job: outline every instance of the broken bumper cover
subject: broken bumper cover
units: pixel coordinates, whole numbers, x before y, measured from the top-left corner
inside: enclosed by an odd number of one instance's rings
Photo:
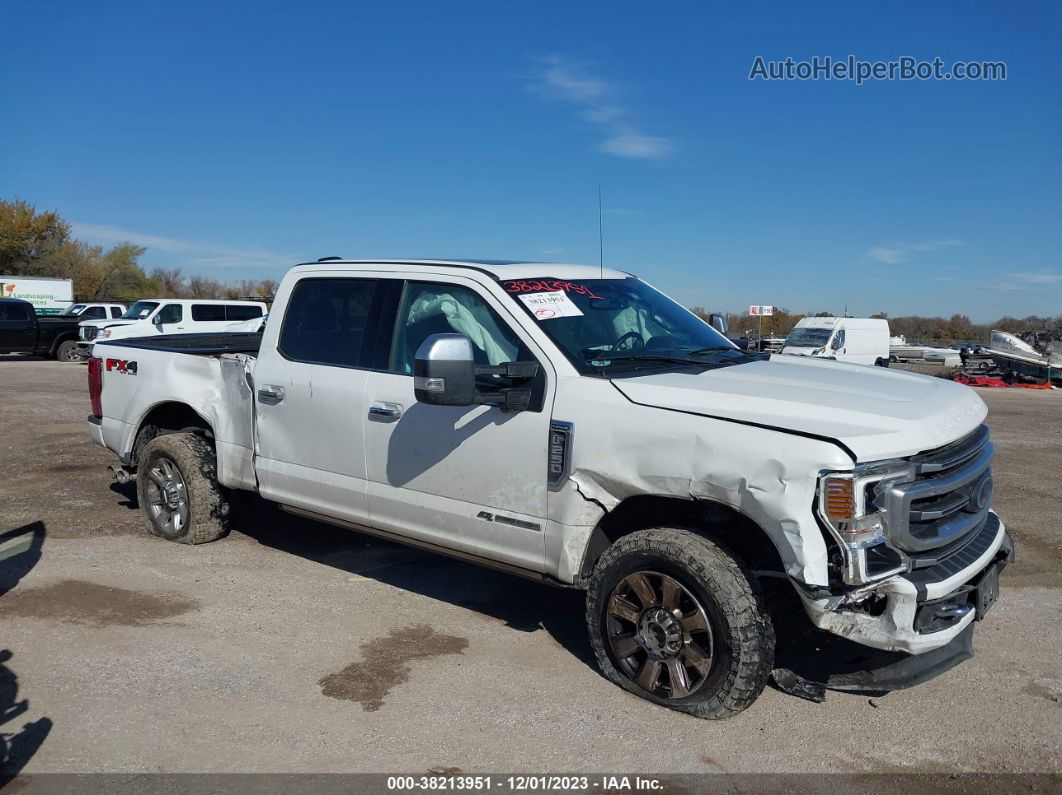
[[[983,527],[969,544],[938,565],[885,580],[858,592],[869,599],[885,600],[883,608],[873,612],[861,609],[858,604],[846,604],[843,597],[814,598],[798,588],[805,609],[813,624],[823,630],[873,648],[919,655],[947,646],[971,626],[977,615],[971,597],[976,587],[989,568],[999,563],[1000,567],[1013,560],[1013,546],[1003,524],[994,513],[990,513]],[[937,614],[952,615],[951,620],[935,621]],[[923,608],[934,611],[929,616]]]

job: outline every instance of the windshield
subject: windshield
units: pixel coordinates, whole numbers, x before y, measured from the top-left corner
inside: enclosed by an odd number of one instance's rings
[[[503,288],[534,318],[580,372],[589,375],[613,375],[621,370],[647,367],[706,366],[717,363],[707,361],[706,357],[723,355],[746,361],[746,356],[716,330],[681,306],[640,280],[632,277],[624,279],[593,279],[574,282],[550,278],[502,281]]]
[[[159,302],[143,301],[138,301],[131,306],[121,317],[121,319],[143,319],[147,317],[159,306]]]
[[[74,304],[64,310],[63,314],[72,315],[80,314],[86,308],[86,304]]]
[[[785,346],[796,347],[818,348],[826,346],[832,334],[832,329],[828,328],[803,328],[799,327],[793,329],[790,333],[785,342]]]

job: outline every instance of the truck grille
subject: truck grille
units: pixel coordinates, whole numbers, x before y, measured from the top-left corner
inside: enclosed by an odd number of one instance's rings
[[[92,326],[82,326],[82,339],[90,341],[95,339],[99,331],[98,327]]]
[[[988,427],[983,425],[956,443],[912,458],[916,479],[910,482],[881,484],[881,493],[875,493],[874,501],[887,512],[889,544],[918,559],[915,565],[929,565],[959,545],[973,532],[983,526],[989,514],[993,493],[991,466],[994,451]],[[928,559],[924,554],[932,550],[940,553]]]

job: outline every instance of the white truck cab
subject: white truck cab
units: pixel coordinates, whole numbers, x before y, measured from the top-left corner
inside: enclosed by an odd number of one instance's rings
[[[62,315],[67,316],[78,316],[82,321],[115,319],[120,318],[126,311],[126,305],[117,303],[76,302],[71,304],[63,310]]]
[[[224,331],[239,323],[263,317],[268,311],[265,302],[228,300],[190,299],[151,299],[138,301],[116,319],[87,320],[79,324],[79,350],[84,357],[90,356],[94,341],[160,335],[205,333]]]
[[[887,367],[890,360],[890,333],[888,323],[886,319],[838,317],[804,317],[796,324],[786,339],[781,349],[782,354],[823,358],[855,364],[874,365]]]
[[[487,261],[339,260],[296,265],[283,279],[264,332],[99,341],[89,362],[90,435],[120,457],[114,468],[119,481],[134,479],[149,533],[192,545],[218,539],[229,530],[231,490],[248,490],[290,512],[587,592],[587,628],[600,668],[616,684],[652,702],[703,717],[723,719],[755,701],[775,665],[775,627],[774,596],[788,599],[809,630],[888,654],[853,677],[829,678],[826,686],[877,691],[913,685],[970,657],[973,626],[997,599],[999,570],[1013,557],[1009,536],[992,509],[992,450],[982,400],[968,387],[928,376],[797,357],[745,353],[685,308],[630,274],[592,266]]]

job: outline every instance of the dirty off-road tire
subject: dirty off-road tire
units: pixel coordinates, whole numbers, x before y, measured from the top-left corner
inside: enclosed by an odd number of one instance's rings
[[[216,477],[216,458],[213,445],[202,436],[191,433],[175,433],[157,436],[144,446],[138,457],[137,482],[138,499],[145,516],[148,532],[168,540],[188,544],[201,544],[221,538],[228,533],[229,503]]]
[[[703,718],[718,719],[733,716],[748,707],[762,692],[773,664],[775,632],[755,582],[744,566],[723,548],[688,529],[660,528],[635,532],[618,540],[601,556],[593,571],[587,595],[587,621],[591,644],[603,673],[614,683],[654,703]]]
[[[69,362],[76,362],[81,360],[78,354],[77,342],[74,340],[66,340],[60,344],[56,350],[55,357],[58,361]]]

